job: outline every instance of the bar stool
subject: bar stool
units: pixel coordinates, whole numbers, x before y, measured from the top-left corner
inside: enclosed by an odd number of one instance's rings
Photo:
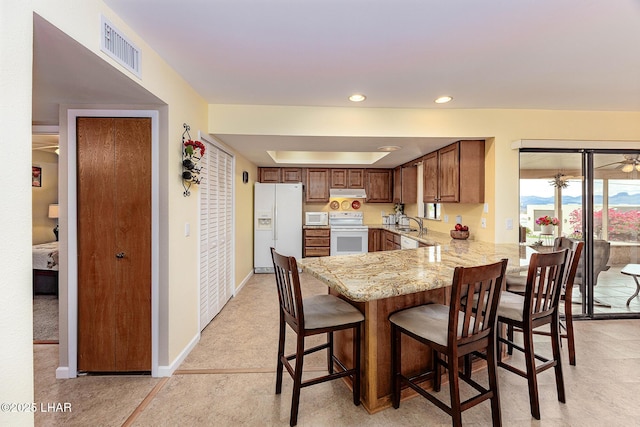
[[[496,312],[508,260],[504,259],[498,263],[467,268],[459,267],[455,268],[451,293],[451,301],[449,306],[438,304],[427,304],[401,310],[390,315],[392,360],[392,402],[395,409],[399,408],[402,383],[404,383],[451,416],[453,425],[462,426],[462,412],[490,398],[493,426],[501,426],[501,420],[497,374]],[[402,333],[429,347],[432,354],[432,368],[409,378],[402,373],[401,360],[401,345]],[[471,378],[471,370],[461,370],[460,358],[479,351],[486,352],[489,389],[485,388]],[[440,391],[441,381],[440,366],[448,369],[451,405],[449,406],[424,388],[418,383],[431,379],[434,392]],[[480,393],[461,403],[459,378],[471,386]],[[475,301],[468,305],[466,301]]]
[[[565,317],[564,322],[560,319],[560,337],[567,339],[570,365],[576,366],[575,340],[574,336],[572,312],[572,295],[575,279],[584,245],[584,242],[564,237],[557,237],[554,242],[554,251],[565,249],[570,249],[569,259],[567,261],[567,267],[564,271],[564,277],[561,296],[561,300],[564,301],[563,308]],[[517,294],[524,295],[526,286],[526,276],[514,275],[506,275],[506,290]],[[549,336],[550,332],[534,330],[533,334]],[[507,338],[513,340],[512,336]],[[566,332],[562,333],[563,328]]]
[[[508,351],[511,355],[513,348],[524,353],[526,370],[520,369],[502,360],[498,360],[498,365],[528,380],[531,414],[536,419],[540,419],[540,413],[537,383],[537,374],[548,369],[554,367],[558,398],[560,402],[565,403],[565,392],[562,371],[560,347],[558,304],[562,289],[564,269],[570,252],[567,248],[561,251],[546,253],[536,253],[531,256],[524,295],[520,295],[509,292],[502,292],[498,309],[498,322],[507,325],[507,338],[499,337],[499,342],[507,344]],[[550,324],[553,357],[551,360],[535,353],[533,342],[533,330],[545,324]],[[513,342],[513,333],[514,327],[523,331],[523,347]],[[536,359],[543,362],[536,366]]]
[[[282,387],[283,367],[286,367],[294,382],[290,418],[290,426],[295,426],[297,421],[300,393],[300,388],[348,376],[353,380],[353,401],[355,405],[360,405],[360,351],[361,329],[365,317],[360,311],[345,301],[333,295],[318,295],[302,299],[297,265],[295,257],[284,256],[271,249],[280,305],[279,340],[276,379],[276,394],[280,394]],[[353,345],[353,368],[348,369],[333,355],[333,331],[352,329],[354,334]],[[304,381],[302,379],[304,356],[327,348],[328,374]],[[296,353],[289,355],[284,354],[285,344],[286,324],[296,333]],[[328,342],[305,350],[305,337],[327,333]],[[334,373],[334,364],[341,369]],[[290,364],[290,360],[295,360],[295,367]]]

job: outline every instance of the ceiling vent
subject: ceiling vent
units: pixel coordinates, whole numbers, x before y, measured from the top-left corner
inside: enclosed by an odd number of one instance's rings
[[[141,56],[140,50],[125,36],[118,30],[103,16],[101,16],[101,50],[138,77],[141,78],[140,68]]]

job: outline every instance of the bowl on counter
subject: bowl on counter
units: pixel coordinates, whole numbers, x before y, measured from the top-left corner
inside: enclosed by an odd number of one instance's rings
[[[469,236],[469,231],[462,231],[454,230],[450,230],[450,236],[454,239],[462,240],[466,240]]]

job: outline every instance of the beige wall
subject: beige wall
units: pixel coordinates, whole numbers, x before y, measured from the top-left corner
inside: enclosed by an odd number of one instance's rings
[[[58,156],[54,153],[36,150],[33,150],[33,166],[37,166],[42,168],[42,172],[41,187],[32,187],[32,240],[33,244],[37,244],[55,241],[55,235],[53,232],[58,220],[48,218],[48,210],[49,204],[54,204],[58,203]]]
[[[31,194],[31,100],[32,80],[31,76],[32,56],[32,13],[29,2],[13,1],[3,1],[0,10],[0,28],[2,32],[0,39],[0,83],[0,147],[2,151],[0,158],[0,231],[0,271],[2,275],[0,282],[0,350],[0,402],[34,402],[33,374],[32,293],[31,219],[32,215]],[[33,414],[28,412],[12,412],[0,411],[0,425],[33,425]]]
[[[525,139],[554,139],[600,141],[600,147],[615,148],[618,141],[640,141],[640,112],[594,112],[526,110],[438,110],[366,108],[296,107],[240,105],[209,105],[209,129],[210,133],[272,135],[437,137],[458,137],[462,139],[484,138],[489,142],[486,147],[485,200],[490,211],[484,214],[482,205],[446,204],[442,213],[449,215],[450,223],[428,221],[427,228],[448,233],[455,221],[455,216],[460,214],[471,229],[472,239],[500,242],[518,242],[518,151],[511,148],[513,141]],[[513,219],[514,229],[506,230],[506,219]],[[487,221],[487,229],[480,229],[480,223],[483,216]]]

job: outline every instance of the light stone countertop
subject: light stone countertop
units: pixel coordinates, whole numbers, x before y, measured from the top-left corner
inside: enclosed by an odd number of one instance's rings
[[[299,259],[298,264],[302,270],[324,282],[330,287],[353,301],[364,302],[450,286],[453,278],[453,273],[456,266],[471,266],[487,264],[500,261],[503,257],[509,259],[507,273],[519,273],[528,261],[520,258],[520,246],[516,244],[498,244],[468,240],[455,240],[446,234],[428,231],[426,235],[417,239],[433,246],[411,249],[375,252],[362,254],[307,258]],[[417,232],[411,233],[398,233],[416,238]],[[380,226],[379,228],[394,230],[392,226]]]

